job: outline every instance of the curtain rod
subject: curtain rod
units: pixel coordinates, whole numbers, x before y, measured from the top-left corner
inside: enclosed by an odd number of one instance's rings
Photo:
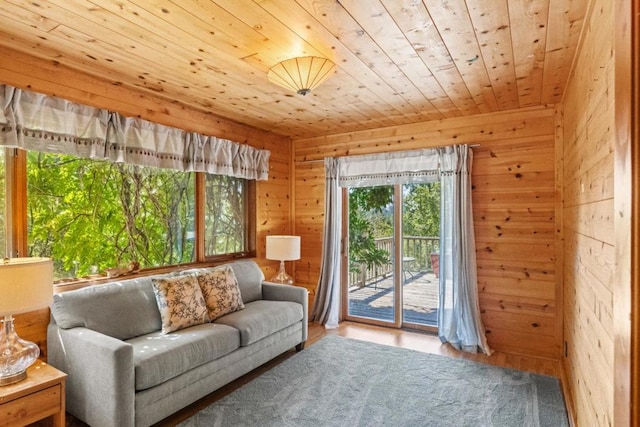
[[[303,163],[307,164],[318,163],[324,162],[324,157],[323,159],[311,160],[304,160],[296,162],[297,163]],[[481,146],[481,144],[472,144],[468,146],[471,148],[476,148]]]

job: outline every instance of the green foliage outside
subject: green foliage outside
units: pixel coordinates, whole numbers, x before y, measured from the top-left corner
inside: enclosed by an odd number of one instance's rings
[[[389,216],[387,210],[393,204],[393,186],[370,187],[354,188],[349,189],[349,272],[362,274],[368,269],[389,263],[390,255],[388,251],[376,247],[375,238],[393,235],[393,215]]]
[[[194,240],[188,238],[194,229],[194,174],[84,159],[71,156],[29,152],[27,169],[28,189],[28,244],[29,256],[45,256],[54,259],[54,274],[56,278],[78,277],[113,267],[122,267],[133,261],[139,262],[141,268],[190,262],[194,259]]]
[[[51,257],[54,261],[54,276],[56,280],[83,276],[104,271],[113,267],[123,268],[133,261],[139,262],[141,268],[180,264],[193,261],[195,256],[195,174],[161,169],[82,159],[73,156],[27,152],[27,222],[28,256]],[[246,179],[206,174],[205,183],[205,255],[215,255],[243,252],[246,246]],[[0,246],[4,252],[7,237],[5,183],[8,178],[5,171],[4,151],[0,150],[0,224]]]
[[[406,236],[413,236],[436,237],[440,235],[440,183],[432,183],[430,184],[405,184],[403,187],[404,196],[403,213],[403,234]]]
[[[412,266],[419,270],[434,270],[434,262],[432,254],[439,254],[440,218],[440,182],[427,184],[405,184],[403,188],[404,195],[403,212],[403,254],[414,259]],[[423,238],[436,238],[427,240]],[[418,237],[414,239],[409,237]]]
[[[376,187],[349,188],[349,272],[362,274],[361,284],[363,285],[365,271],[377,266],[381,266],[390,263],[391,254],[387,251],[377,247],[376,239],[392,238],[394,233],[393,228],[393,200],[394,186],[376,186]],[[435,182],[430,184],[406,184],[402,187],[403,197],[403,235],[415,237],[438,237],[440,233],[440,184]],[[430,242],[418,247],[404,248],[404,253],[420,260],[426,260],[434,245]]]
[[[205,252],[206,256],[244,252],[246,245],[245,206],[246,207],[245,180],[226,176],[207,175],[206,181],[205,210]]]

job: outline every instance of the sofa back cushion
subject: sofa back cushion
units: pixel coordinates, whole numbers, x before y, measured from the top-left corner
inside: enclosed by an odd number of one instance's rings
[[[54,295],[54,299],[51,309],[52,315],[59,327],[66,329],[77,327],[85,327],[118,339],[124,340],[156,331],[161,329],[161,318],[153,291],[150,277],[134,279],[87,287]]]
[[[262,299],[262,283],[264,280],[264,275],[258,264],[253,261],[238,261],[231,264],[235,274],[241,293],[243,304]]]

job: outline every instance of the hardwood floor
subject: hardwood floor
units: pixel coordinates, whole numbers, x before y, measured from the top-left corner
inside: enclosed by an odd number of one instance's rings
[[[457,358],[461,358],[503,367],[516,369],[560,378],[560,362],[556,360],[517,355],[498,352],[494,352],[491,356],[459,352],[448,345],[442,344],[436,335],[418,331],[412,331],[400,329],[393,329],[350,322],[342,322],[337,330],[327,330],[317,325],[310,326],[308,344],[312,344],[326,335],[330,334],[408,349]]]
[[[438,337],[428,333],[394,329],[361,324],[353,322],[342,322],[339,328],[334,330],[327,330],[318,324],[310,324],[307,346],[311,346],[326,335],[335,335],[387,345],[441,355],[449,357],[462,358],[488,364],[561,378],[560,361],[496,352],[490,356],[469,354],[459,352],[447,345],[441,344]],[[295,354],[293,349],[257,369],[160,422],[155,427],[174,426],[214,402],[225,396]],[[85,424],[68,415],[66,427],[85,427]]]

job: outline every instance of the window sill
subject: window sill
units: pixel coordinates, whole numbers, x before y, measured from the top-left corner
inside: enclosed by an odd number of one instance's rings
[[[232,256],[222,256],[202,262],[196,262],[171,266],[150,268],[131,273],[124,274],[114,277],[109,277],[105,274],[97,274],[71,279],[65,279],[54,282],[53,289],[55,293],[60,293],[85,287],[118,281],[131,279],[176,271],[180,271],[195,268],[202,268],[215,266],[241,259],[253,259],[252,253],[240,256],[236,255]]]

